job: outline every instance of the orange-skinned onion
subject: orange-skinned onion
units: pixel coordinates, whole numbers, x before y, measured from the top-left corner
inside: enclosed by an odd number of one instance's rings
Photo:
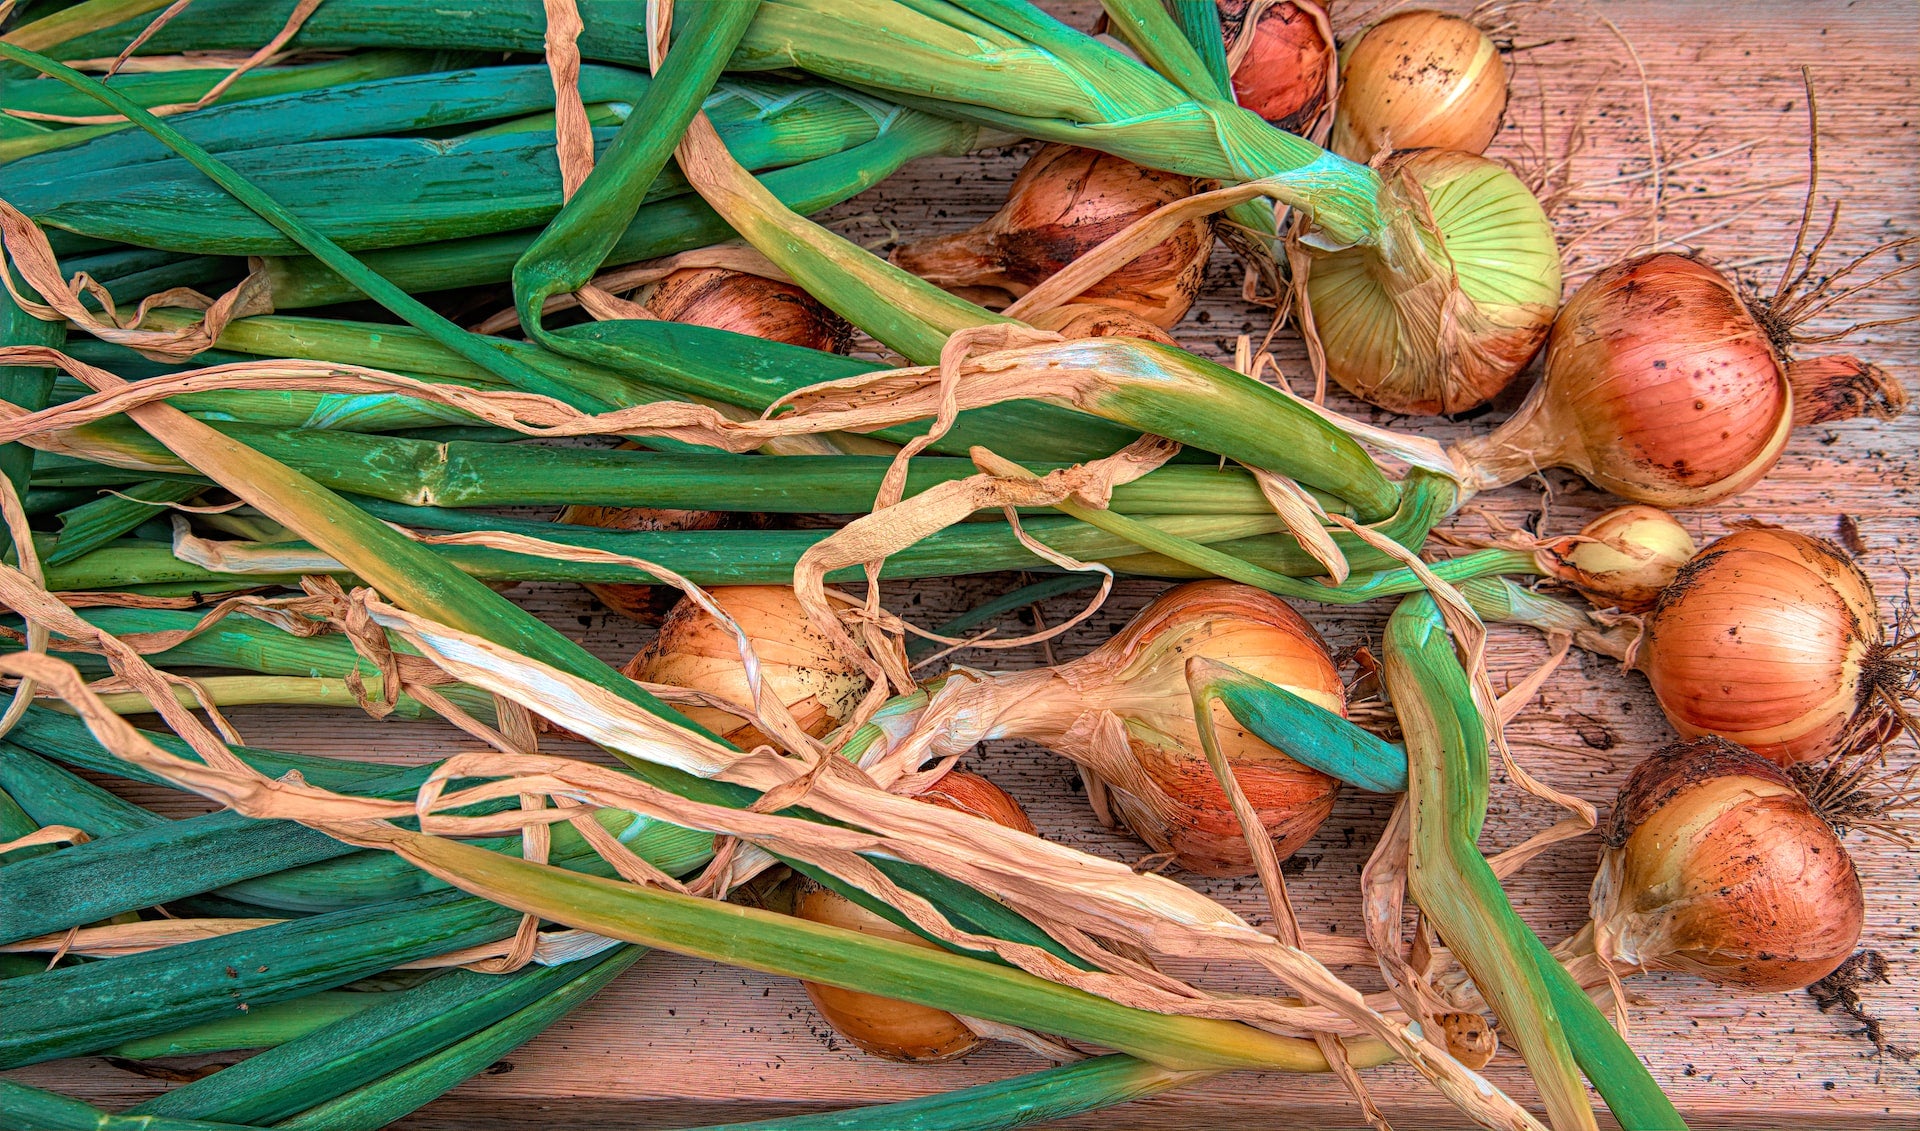
[[[1031,157],[1011,186],[1006,202],[994,216],[968,231],[903,245],[891,254],[893,263],[945,289],[996,288],[1017,299],[1096,246],[1163,205],[1189,197],[1199,190],[1192,179],[1145,168],[1093,150],[1049,143]],[[1075,300],[1122,309],[1163,329],[1172,327],[1189,309],[1202,282],[1213,240],[1210,218],[1190,220],[1174,234],[1082,292]]]
[[[1192,655],[1223,661],[1283,687],[1329,710],[1345,714],[1344,687],[1319,635],[1278,596],[1224,580],[1181,585],[1155,601],[1109,641],[1085,657],[1058,666],[993,677],[1000,709],[990,737],[1026,738],[1070,758],[1108,786],[1115,809],[1135,835],[1188,871],[1210,876],[1252,875],[1253,863],[1240,826],[1200,746],[1184,666]],[[1289,758],[1240,727],[1222,705],[1214,704],[1213,720],[1222,750],[1282,859],[1303,845],[1329,815],[1338,782]]]
[[[1479,406],[1504,389],[1535,355],[1548,334],[1560,296],[1560,258],[1552,227],[1527,186],[1500,163],[1470,154],[1439,150],[1418,150],[1395,155],[1379,167],[1391,195],[1403,201],[1405,222],[1391,226],[1384,242],[1399,250],[1359,247],[1314,254],[1304,296],[1332,379],[1362,399],[1398,413],[1452,414]]]
[[[869,687],[867,677],[812,624],[790,587],[769,585],[717,587],[708,591],[714,602],[736,622],[752,643],[767,691],[786,706],[801,730],[820,738],[849,717]],[[621,671],[631,679],[705,692],[743,706],[752,706],[752,692],[734,635],[690,600],[683,598],[666,617],[655,640],[642,649]],[[745,750],[771,741],[750,723],[716,708],[685,706],[680,708],[688,717]]]
[[[1777,528],[1751,527],[1717,540],[1692,558],[1649,613],[1634,665],[1645,673],[1670,723],[1685,737],[1718,734],[1786,766],[1834,754],[1857,729],[1871,723],[1881,709],[1877,691],[1897,674],[1886,658],[1883,630],[1870,582],[1839,547],[1819,539]]]
[[[1570,298],[1552,326],[1544,374],[1514,416],[1489,436],[1460,443],[1455,451],[1476,489],[1505,485],[1545,467],[1568,467],[1621,498],[1667,508],[1702,505],[1734,495],[1764,476],[1778,460],[1793,423],[1792,397],[1774,346],[1731,282],[1714,269],[1683,255],[1655,253],[1622,262],[1595,275]]]
[[[1642,505],[1629,505],[1606,511],[1584,526],[1577,537],[1544,547],[1538,557],[1547,574],[1574,587],[1601,608],[1613,607],[1632,614],[1647,611],[1694,554],[1696,547],[1688,531],[1663,510]]]
[[[719,268],[685,268],[671,273],[657,285],[643,306],[662,320],[709,327],[829,352],[847,353],[854,339],[850,325],[796,285],[749,273]]]
[[[1325,6],[1306,0],[1217,0],[1224,43],[1232,69],[1231,78],[1235,101],[1276,127],[1295,134],[1305,134],[1325,107],[1336,54],[1326,20]]]
[[[1340,53],[1341,82],[1329,148],[1350,160],[1366,162],[1385,150],[1437,147],[1477,154],[1484,152],[1500,129],[1508,97],[1508,77],[1498,46],[1471,21],[1434,10],[1400,12],[1370,27]]]
[[[1595,951],[1622,972],[1649,968],[1695,973],[1723,986],[1768,993],[1803,988],[1830,973],[1854,951],[1864,921],[1863,893],[1852,863],[1838,835],[1786,773],[1765,758],[1723,739],[1707,737],[1671,746],[1637,766],[1623,787],[1605,831],[1601,863],[1589,896]]]
[[[953,1014],[934,1008],[815,983],[802,983],[818,1011],[838,1033],[869,1053],[892,1061],[938,1063],[963,1057],[983,1043],[983,1039]],[[919,800],[977,816],[1030,834],[1036,831],[1016,801],[985,778],[955,770],[919,796]],[[933,949],[934,943],[809,881],[797,897],[794,914],[803,919]]]

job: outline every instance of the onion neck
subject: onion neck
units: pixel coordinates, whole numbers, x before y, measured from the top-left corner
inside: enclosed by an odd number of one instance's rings
[[[1479,492],[1505,486],[1550,467],[1569,467],[1584,473],[1583,461],[1578,453],[1567,451],[1564,447],[1577,433],[1560,425],[1553,400],[1549,397],[1547,377],[1542,376],[1517,411],[1506,421],[1485,436],[1469,438],[1454,445],[1449,452],[1459,476],[1462,503]]]
[[[999,233],[983,226],[902,246],[889,256],[894,265],[940,287],[977,286],[1000,287],[1018,296],[1015,285],[1005,276],[998,244]]]

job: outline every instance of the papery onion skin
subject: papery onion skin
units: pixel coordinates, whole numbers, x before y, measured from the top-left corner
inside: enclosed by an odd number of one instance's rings
[[[1545,342],[1560,296],[1560,257],[1551,224],[1527,187],[1502,164],[1475,155],[1440,150],[1418,150],[1395,155],[1380,170],[1413,218],[1396,238],[1416,244],[1385,260],[1380,250],[1361,246],[1314,256],[1305,293],[1331,378],[1358,397],[1395,412],[1432,415],[1462,412],[1485,403],[1512,382]]]
[[[1870,582],[1842,549],[1823,540],[1777,528],[1756,526],[1725,536],[1700,551],[1664,592],[1647,618],[1635,665],[1644,672],[1671,725],[1683,736],[1720,735],[1787,766],[1836,753],[1863,708],[1872,708],[1876,684],[1885,677],[1884,634]]]
[[[753,643],[767,691],[785,705],[802,731],[819,738],[849,717],[869,687],[868,678],[812,624],[790,587],[770,585],[717,587],[707,591],[717,605],[731,616]],[[752,693],[734,635],[690,600],[683,598],[661,624],[659,635],[621,669],[631,679],[706,692],[743,706],[752,706]],[[744,750],[772,742],[754,726],[727,712],[700,706],[683,706],[682,713]]]
[[[1071,302],[1029,317],[1026,322],[1034,328],[1058,333],[1069,339],[1108,337],[1129,337],[1158,342],[1167,345],[1177,345],[1176,340],[1161,328],[1125,310],[1100,304]]]
[[[1561,310],[1548,341],[1544,374],[1514,417],[1490,436],[1461,443],[1456,450],[1480,487],[1498,486],[1550,465],[1570,468],[1623,499],[1668,508],[1702,505],[1732,496],[1762,478],[1776,464],[1792,426],[1792,398],[1775,347],[1732,283],[1719,272],[1685,255],[1656,253],[1627,260],[1601,271],[1578,289]]]
[[[719,268],[685,268],[674,272],[661,281],[643,305],[662,320],[709,327],[844,355],[850,350],[854,336],[850,324],[795,285],[749,273]]]
[[[1573,586],[1599,606],[1634,613],[1646,612],[1696,552],[1695,542],[1683,526],[1665,511],[1642,505],[1630,505],[1606,511],[1583,527],[1578,538],[1544,548],[1538,557],[1550,576]]]
[[[890,256],[894,264],[946,289],[992,287],[1017,299],[1096,246],[1159,207],[1192,196],[1199,188],[1192,179],[1146,168],[1094,150],[1049,143],[1033,155],[1013,182],[1006,202],[994,216],[969,231],[903,245]],[[1164,329],[1177,323],[1191,306],[1203,280],[1213,238],[1210,218],[1197,218],[1089,288],[1074,300],[1121,308]]]
[[[805,981],[802,985],[821,1014],[839,1033],[870,1054],[899,1062],[940,1063],[964,1057],[983,1043],[983,1039],[951,1013],[921,1005]],[[923,801],[983,818],[1032,834],[1035,829],[1017,802],[985,778],[955,770],[918,796]],[[936,944],[816,884],[807,883],[797,898],[794,912],[799,918],[936,950]]]
[[[1500,129],[1508,97],[1508,78],[1498,46],[1473,22],[1443,12],[1418,10],[1397,13],[1370,27],[1343,49],[1339,60],[1341,83],[1329,148],[1352,161],[1368,162],[1384,150],[1434,147],[1478,154],[1484,152]]]
[[[1794,427],[1834,422],[1867,416],[1890,421],[1905,411],[1909,398],[1899,380],[1880,367],[1851,355],[1833,355],[1792,360],[1786,367],[1786,379],[1792,388]]]
[[[1200,580],[1167,592],[1094,653],[1054,668],[1003,676],[1009,699],[997,736],[1028,738],[1070,758],[1107,784],[1114,808],[1131,830],[1157,852],[1172,853],[1177,866],[1202,876],[1250,876],[1255,868],[1242,829],[1201,748],[1185,671],[1186,659],[1195,655],[1220,660],[1281,686],[1329,710],[1345,714],[1344,687],[1318,633],[1280,598],[1242,584]],[[1330,813],[1339,783],[1299,763],[1242,729],[1222,705],[1215,703],[1212,716],[1222,750],[1282,859],[1306,843]],[[1121,730],[1110,730],[1106,719],[1118,719]]]
[[[1801,989],[1830,973],[1853,952],[1863,926],[1864,900],[1857,874],[1838,835],[1784,771],[1763,757],[1722,739],[1709,737],[1670,746],[1633,770],[1603,831],[1605,844],[1590,898],[1596,951],[1620,970],[1651,968],[1695,973],[1721,985],[1763,993]]]
[[[1281,130],[1304,135],[1324,109],[1336,56],[1334,44],[1311,9],[1320,8],[1324,20],[1324,7],[1310,1],[1219,0],[1218,6],[1224,44],[1230,56],[1240,56],[1230,75],[1235,101]]]

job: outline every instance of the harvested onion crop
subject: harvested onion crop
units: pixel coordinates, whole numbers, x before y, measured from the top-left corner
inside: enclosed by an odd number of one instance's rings
[[[1363,31],[1340,54],[1341,85],[1329,147],[1341,156],[1364,162],[1387,150],[1434,148],[1477,154],[1484,152],[1500,129],[1508,99],[1508,79],[1503,58],[1496,43],[1472,21],[1438,11],[1415,10],[1397,13]]]
[[[1641,504],[1610,509],[1584,526],[1578,536],[1544,548],[1538,558],[1549,575],[1576,588],[1597,605],[1634,613],[1647,611],[1695,553],[1695,543],[1684,527],[1667,512]]]
[[[1324,5],[1308,0],[1219,0],[1219,18],[1228,59],[1235,102],[1277,127],[1295,134],[1306,134],[1325,107],[1337,57]]]

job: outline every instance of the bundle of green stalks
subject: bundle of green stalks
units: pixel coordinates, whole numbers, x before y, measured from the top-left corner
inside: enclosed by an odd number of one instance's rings
[[[1295,206],[1325,244],[1357,245],[1386,272],[1430,272],[1435,253],[1403,187],[1241,112],[1157,0],[1111,4],[1143,64],[1014,1],[782,0],[675,4],[670,50],[650,60],[641,4],[579,0],[581,68],[532,62],[553,40],[539,0],[481,0],[452,12],[408,0],[325,0],[286,46],[345,56],[253,72],[216,105],[160,119],[142,108],[191,96],[201,75],[167,71],[102,85],[53,60],[116,56],[156,14],[148,0],[86,0],[5,43],[0,107],[127,120],[0,135],[0,195],[22,216],[7,244],[28,308],[6,306],[8,354],[0,395],[12,407],[0,470],[23,505],[0,587],[18,618],[0,670],[66,707],[30,706],[0,729],[0,842],[35,841],[0,857],[0,946],[78,933],[52,970],[2,966],[0,1068],[77,1055],[268,1049],[123,1114],[0,1084],[0,1123],[63,1126],[379,1127],[417,1108],[543,1029],[657,948],[894,998],[1110,1050],[1108,1056],[934,1099],[837,1114],[820,1127],[998,1127],[1095,1110],[1242,1068],[1340,1074],[1401,1058],[1484,1126],[1539,1125],[1400,1011],[1376,1008],[1305,953],[1179,885],[889,793],[916,766],[889,761],[888,728],[924,700],[885,647],[857,645],[829,610],[822,617],[877,679],[857,723],[823,746],[756,702],[780,754],[737,750],[492,587],[522,580],[673,585],[816,584],[1070,567],[1146,577],[1221,576],[1301,599],[1347,604],[1457,583],[1487,619],[1527,619],[1508,577],[1542,572],[1530,553],[1496,549],[1417,569],[1408,560],[1464,495],[1444,466],[1390,474],[1350,429],[1292,396],[1176,348],[1131,340],[1054,341],[920,283],[805,219],[922,157],[1028,137],[1083,144]],[[1332,726],[1271,685],[1234,684],[1222,696],[1312,766],[1372,759],[1348,780],[1403,785],[1415,799],[1413,889],[1518,1043],[1556,1128],[1593,1126],[1582,1074],[1627,1126],[1680,1125],[1642,1066],[1507,905],[1475,847],[1487,798],[1483,706],[1427,597],[1396,613],[1386,669],[1408,738],[1403,751]],[[585,290],[602,269],[736,239],[911,364],[906,368],[641,317],[546,322],[549,300]],[[231,746],[188,709],[195,705],[349,705],[407,719],[446,715],[500,751],[410,769]],[[135,332],[106,325],[93,298],[57,296],[47,257],[103,281],[123,306],[162,288],[263,278],[278,310],[358,302],[356,318],[258,315],[218,323],[185,349],[201,315],[161,308]],[[924,948],[699,895],[778,864],[936,945]],[[195,0],[134,48],[136,56],[254,49],[287,26],[294,0]],[[490,509],[564,504],[773,514],[774,528],[624,532],[498,516]],[[1262,963],[1288,995],[1219,998],[1141,965],[1133,951]],[[509,280],[525,341],[466,331],[417,295]],[[183,788],[222,801],[219,813],[168,821],[72,774],[74,769]],[[620,768],[537,754],[534,716],[604,747]],[[525,442],[556,421],[612,414],[567,434],[631,439],[633,450]],[[1090,461],[1152,449],[1153,469],[1082,491]],[[178,392],[79,420],[117,379]],[[195,605],[246,587],[254,607],[204,626]],[[151,712],[175,733],[137,732],[119,716]],[[941,521],[889,521],[952,497]],[[900,541],[861,555],[843,547],[875,532]],[[847,517],[822,529],[778,526],[799,515]],[[32,288],[73,318],[37,317]],[[964,412],[927,393],[967,387]]]

